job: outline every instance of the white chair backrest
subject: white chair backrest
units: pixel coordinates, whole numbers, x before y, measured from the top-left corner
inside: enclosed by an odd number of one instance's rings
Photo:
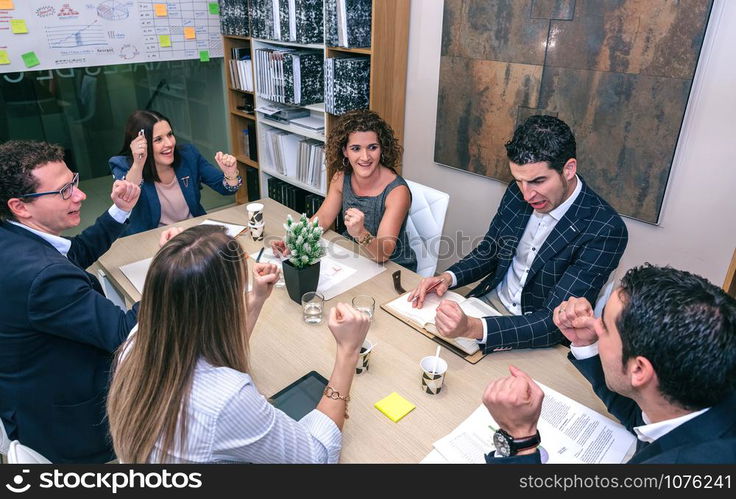
[[[616,268],[611,273],[607,282],[601,289],[599,293],[598,297],[594,306],[594,313],[595,317],[601,317],[605,306],[612,292],[615,287],[616,281]]]
[[[412,181],[407,180],[412,196],[412,202],[407,220],[406,229],[411,247],[416,253],[418,264],[416,272],[424,277],[433,277],[437,266],[440,244],[449,198],[448,194]]]
[[[9,448],[7,456],[8,464],[51,464],[51,461],[50,461],[40,454],[32,449],[21,444],[17,440],[11,442]]]
[[[5,455],[7,454],[10,445],[10,441],[7,435],[2,419],[0,419],[0,454]]]
[[[125,300],[112,283],[102,269],[98,268],[97,271],[97,276],[100,283],[102,287],[106,297],[114,304],[126,312]]]

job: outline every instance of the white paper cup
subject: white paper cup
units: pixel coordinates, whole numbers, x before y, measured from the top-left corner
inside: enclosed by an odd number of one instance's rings
[[[249,228],[253,241],[262,241],[264,238],[264,224],[257,225],[253,225],[249,224]]]
[[[447,371],[448,365],[444,359],[440,358],[438,360],[433,356],[428,356],[421,359],[420,364],[422,371],[422,377],[421,382],[422,390],[429,394],[439,394],[443,387],[445,375]]]
[[[360,351],[358,361],[356,365],[356,374],[360,374],[369,369],[369,363],[370,355],[372,351],[373,347],[373,343],[369,340],[366,339],[363,344]]]
[[[264,205],[260,203],[250,203],[246,205],[248,217],[248,225],[263,225],[264,223],[263,215]]]

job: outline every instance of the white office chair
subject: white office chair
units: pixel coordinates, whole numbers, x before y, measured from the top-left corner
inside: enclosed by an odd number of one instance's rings
[[[594,313],[595,317],[601,317],[605,306],[607,302],[611,295],[616,283],[616,268],[611,273],[607,282],[601,289],[599,293],[598,297],[594,306]]]
[[[434,275],[437,265],[441,239],[449,198],[448,194],[412,181],[407,180],[412,196],[412,202],[407,221],[406,228],[411,248],[415,251],[418,263],[416,272],[424,277],[430,277]]]
[[[10,443],[7,458],[8,464],[51,464],[51,461],[50,461],[40,454],[32,449],[21,444],[16,440],[11,442]]]
[[[123,310],[127,311],[125,300],[115,287],[110,281],[105,273],[102,269],[98,268],[97,271],[97,276],[100,283],[106,296],[112,303],[116,305]]]

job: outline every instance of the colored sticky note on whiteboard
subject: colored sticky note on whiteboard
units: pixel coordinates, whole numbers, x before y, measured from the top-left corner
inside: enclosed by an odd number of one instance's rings
[[[190,27],[185,27],[184,30],[184,35],[185,39],[194,39],[196,38],[195,29],[196,28]]]
[[[40,62],[35,52],[32,51],[21,55],[22,58],[27,68],[35,67],[36,66],[40,64]]]
[[[153,4],[155,15],[158,17],[162,17],[167,16],[167,5],[165,4]]]
[[[171,47],[171,42],[170,35],[160,35],[159,38],[160,47]]]
[[[0,10],[11,10],[15,9],[13,0],[0,0]]]
[[[28,33],[28,29],[25,20],[19,19],[11,19],[10,22],[11,31],[15,34],[19,34]]]
[[[210,61],[209,52],[205,50],[206,51],[200,51],[199,53],[201,62],[208,62]]]
[[[0,50],[0,65],[3,65],[10,64],[10,61],[7,50]]]
[[[219,15],[220,11],[219,10],[219,4],[216,2],[211,2],[208,4],[209,8],[209,13],[212,15]]]

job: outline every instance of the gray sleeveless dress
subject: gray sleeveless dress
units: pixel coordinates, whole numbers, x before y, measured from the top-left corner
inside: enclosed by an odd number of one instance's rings
[[[400,176],[387,185],[383,192],[377,196],[356,196],[352,190],[350,173],[344,174],[342,209],[343,213],[349,208],[357,208],[365,214],[364,226],[371,234],[376,235],[385,210],[385,201],[389,193],[398,186],[408,186],[405,180]],[[394,262],[405,267],[410,270],[416,271],[417,265],[416,255],[409,245],[409,240],[406,230],[406,218],[399,231],[397,244],[390,258]],[[346,230],[342,235],[353,240]]]

